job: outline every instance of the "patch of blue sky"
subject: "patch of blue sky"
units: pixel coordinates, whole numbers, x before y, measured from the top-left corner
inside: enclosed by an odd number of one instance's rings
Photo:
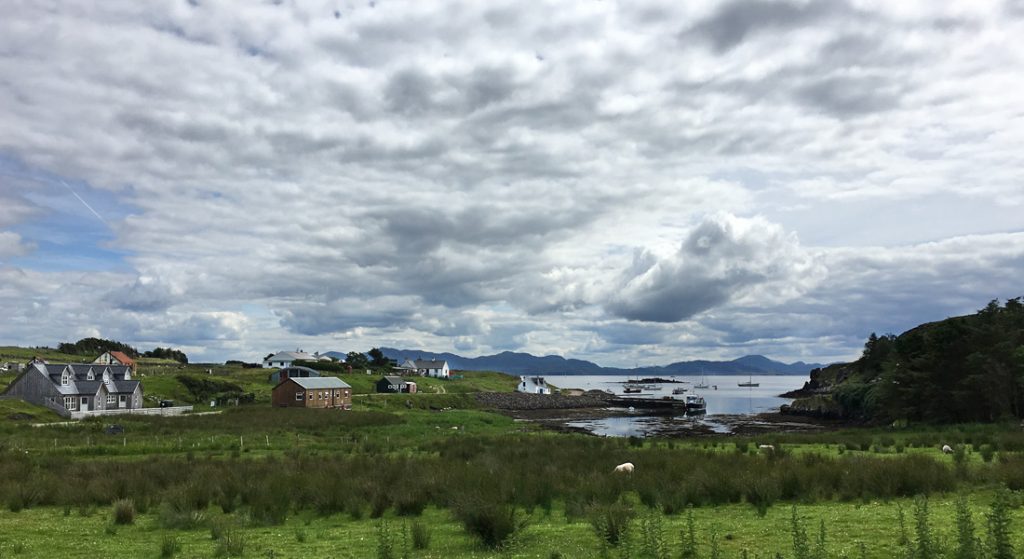
[[[25,221],[16,224],[9,229],[20,235],[25,242],[33,244],[36,248],[26,255],[10,259],[8,264],[40,271],[130,271],[131,267],[126,260],[130,252],[116,248],[117,238],[111,225],[137,210],[113,192],[92,188],[85,182],[61,177],[31,169],[16,161],[0,156],[0,173],[11,180],[12,188],[23,189],[18,194],[38,209],[38,213]]]

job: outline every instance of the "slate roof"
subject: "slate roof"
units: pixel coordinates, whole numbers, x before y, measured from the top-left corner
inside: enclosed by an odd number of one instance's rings
[[[352,387],[337,377],[292,377],[287,379],[294,382],[304,389],[322,389],[345,388],[350,388]]]
[[[39,369],[57,384],[61,384],[61,377],[65,369],[69,369],[75,381],[88,381],[88,374],[90,370],[93,372],[94,379],[101,379],[104,371],[109,369],[112,380],[123,380],[126,376],[130,379],[131,373],[130,367],[125,365],[81,364],[52,364],[34,363],[33,366]]]
[[[126,381],[123,380],[119,381],[113,381],[108,387],[108,392],[115,393],[133,393],[139,385],[141,381],[133,380]]]
[[[446,360],[430,360],[417,359],[415,362],[416,367],[422,369],[443,369],[444,365],[446,364]]]
[[[266,360],[267,362],[286,361],[304,360],[307,361],[316,361],[319,359],[312,354],[301,352],[283,351],[277,353]]]
[[[103,371],[110,371],[110,383],[106,385],[107,392],[114,394],[133,393],[140,384],[138,380],[124,380],[127,375],[130,379],[130,367],[125,365],[77,364],[55,364],[33,363],[34,367],[48,377],[60,394],[69,396],[74,395],[95,395],[103,383]],[[65,370],[70,370],[72,377],[68,385],[62,385],[62,377]],[[93,374],[93,380],[87,379],[90,369]]]
[[[401,378],[401,377],[389,375],[385,375],[384,378],[390,384],[400,386],[408,383]]]

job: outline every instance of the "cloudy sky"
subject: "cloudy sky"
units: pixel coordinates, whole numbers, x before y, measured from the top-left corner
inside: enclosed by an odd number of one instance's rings
[[[507,350],[560,354],[618,367],[759,353],[784,361],[854,358],[870,332],[892,332],[981,308],[990,300],[1024,294],[1024,1],[662,1],[632,0],[428,2],[423,0],[226,2],[205,0],[72,2],[6,2],[0,34],[0,345],[50,345],[91,335],[116,339],[144,348],[179,346],[194,360],[256,359],[280,349],[351,351],[382,345],[479,355]]]

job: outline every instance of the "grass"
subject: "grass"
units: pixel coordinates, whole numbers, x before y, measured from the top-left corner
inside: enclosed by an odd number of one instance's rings
[[[699,557],[709,557],[712,534],[722,557],[793,556],[794,531],[813,549],[821,524],[826,528],[828,556],[866,557],[892,557],[902,549],[895,529],[901,509],[912,540],[917,526],[927,525],[929,541],[949,555],[959,526],[955,498],[966,494],[977,536],[983,539],[993,489],[1003,483],[1018,491],[1010,496],[1010,545],[1024,551],[1024,435],[1016,424],[857,429],[817,433],[683,439],[610,439],[551,433],[478,408],[471,393],[484,390],[511,391],[516,379],[495,373],[467,373],[463,380],[417,379],[421,394],[373,394],[378,375],[340,375],[355,389],[354,412],[269,408],[269,370],[147,361],[139,366],[147,395],[187,402],[191,396],[175,376],[185,374],[228,381],[256,394],[258,404],[175,418],[123,416],[32,429],[8,416],[24,412],[34,423],[58,420],[54,413],[14,400],[0,400],[0,556],[365,557],[380,554],[382,527],[388,527],[387,549],[399,557],[551,557],[642,556],[643,549],[667,548],[669,557],[681,556],[690,513]],[[590,521],[611,505],[624,508],[615,518],[633,520],[613,546]],[[132,498],[133,522],[113,526],[114,501]],[[633,477],[613,476],[611,466],[629,460],[638,465]],[[918,522],[914,496],[928,495],[928,522]],[[104,426],[117,422],[125,428],[120,435],[105,435]],[[756,444],[775,444],[776,455],[757,453]],[[964,451],[946,456],[939,449],[945,443]],[[413,551],[413,527],[420,526],[420,548]],[[507,539],[501,521],[514,526]],[[492,511],[481,504],[503,505]]]
[[[62,421],[64,420],[54,412],[44,407],[31,404],[19,399],[0,399],[0,424],[9,423],[17,425],[27,423],[38,423]]]
[[[250,369],[235,365],[192,364],[182,365],[173,362],[169,364],[140,364],[138,370],[148,405],[155,405],[159,400],[168,399],[178,402],[209,406],[209,402],[196,400],[176,378],[177,374],[227,381],[237,385],[246,393],[254,394],[256,403],[270,403],[272,386],[268,379],[273,369]],[[502,373],[469,371],[460,373],[464,378],[447,380],[425,377],[406,377],[418,384],[419,394],[396,395],[403,401],[437,394],[464,395],[484,391],[510,392],[515,388],[516,378]],[[353,394],[377,397],[392,396],[376,394],[376,383],[382,375],[361,373],[343,374],[324,373],[330,376],[336,376],[353,387]]]
[[[115,535],[106,534],[107,519],[102,515],[64,517],[62,510],[53,507],[12,512],[0,511],[0,556],[35,557],[74,556],[136,557],[157,556],[168,537],[177,540],[181,557],[212,557],[224,543],[211,538],[208,529],[170,530],[160,527],[152,513],[138,516],[135,525],[119,526]],[[415,557],[428,558],[464,557],[469,558],[497,557],[518,558],[548,557],[557,550],[567,559],[601,556],[602,544],[586,519],[567,519],[559,505],[548,516],[536,511],[527,526],[512,545],[499,552],[489,551],[464,531],[446,510],[427,508],[420,520],[432,530],[429,548],[413,552]],[[238,524],[230,531],[244,542],[245,556],[306,557],[372,557],[376,555],[379,521],[371,519],[354,520],[337,514],[331,517],[306,519],[292,518],[279,527]],[[822,518],[828,529],[827,549],[831,557],[858,557],[860,544],[864,545],[870,558],[897,557],[900,550],[894,529],[898,506],[909,512],[914,508],[911,499],[889,502],[872,502],[856,505],[829,503],[796,506],[797,516],[812,538]],[[698,551],[707,558],[712,531],[718,535],[718,543],[723,557],[738,557],[745,548],[751,557],[792,556],[791,509],[783,506],[772,510],[763,518],[742,504],[694,509],[693,516]],[[930,503],[934,540],[948,544],[953,540],[955,530],[953,497],[939,497]],[[664,516],[661,525],[672,557],[679,556],[681,532],[686,529],[686,515]],[[1024,516],[1019,508],[1013,513],[1012,524],[1016,529],[1015,549],[1024,547],[1020,529]],[[407,520],[389,516],[387,523],[396,534]],[[983,503],[972,503],[976,522],[983,518]],[[401,537],[395,537],[396,555],[401,557]],[[306,533],[305,541],[297,541],[296,532]],[[639,525],[634,527],[634,537],[639,537]]]

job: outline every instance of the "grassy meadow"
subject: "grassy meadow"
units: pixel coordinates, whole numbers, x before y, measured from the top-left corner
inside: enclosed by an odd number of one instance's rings
[[[340,375],[355,389],[353,412],[270,408],[267,369],[143,362],[139,368],[147,395],[197,404],[197,413],[180,417],[121,416],[66,423],[46,410],[14,400],[0,400],[0,557],[452,557],[777,558],[805,559],[830,557],[1001,558],[1024,556],[1024,433],[1017,423],[846,429],[815,433],[700,437],[676,439],[603,438],[553,432],[478,407],[474,391],[512,391],[515,379],[496,373],[469,373],[459,380],[419,379],[420,395],[372,394],[377,375]],[[256,395],[256,404],[211,409],[177,379],[181,374],[230,383]],[[637,466],[633,475],[613,475],[613,466],[628,460]],[[759,452],[758,444],[773,444],[775,453]],[[953,455],[940,452],[943,443],[955,447]]]

